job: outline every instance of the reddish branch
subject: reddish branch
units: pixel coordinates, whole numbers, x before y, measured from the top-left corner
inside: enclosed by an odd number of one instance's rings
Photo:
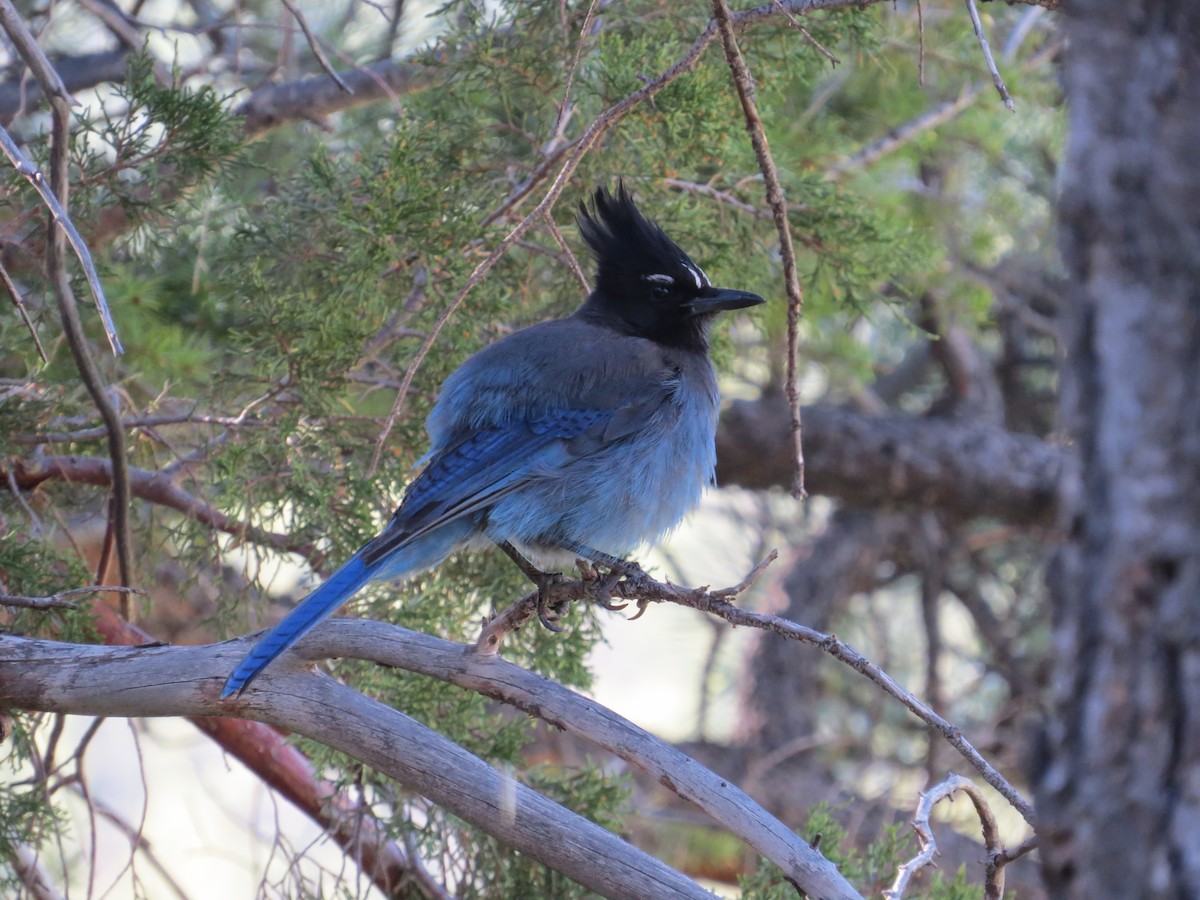
[[[131,467],[129,473],[131,493],[140,499],[176,510],[215,530],[280,551],[298,554],[318,568],[324,557],[310,541],[302,541],[290,535],[270,531],[228,516],[208,503],[182,489],[162,473]],[[10,470],[16,485],[24,490],[31,490],[49,479],[103,486],[111,485],[113,468],[110,460],[95,457],[48,456],[14,461]],[[0,473],[7,474],[1,466]]]
[[[331,784],[317,777],[308,758],[279,732],[265,724],[238,719],[192,716],[189,721],[242,763],[266,784],[294,805],[335,840],[386,895],[396,895],[398,887],[414,873],[407,856],[398,845],[386,838],[374,818],[355,801]],[[111,607],[97,603],[93,624],[107,644],[119,646],[144,646],[158,643],[152,636],[124,620]]]

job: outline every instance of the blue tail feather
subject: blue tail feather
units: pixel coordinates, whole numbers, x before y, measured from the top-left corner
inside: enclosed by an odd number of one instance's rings
[[[365,565],[359,556],[355,555],[326,581],[309,595],[279,623],[262,637],[227,680],[220,696],[224,699],[241,692],[265,667],[339,607],[372,578],[376,568]]]
[[[448,554],[468,540],[477,531],[474,519],[463,518],[447,524],[413,541],[402,542],[378,561],[368,564],[362,558],[370,543],[352,557],[325,582],[309,595],[277,625],[260,639],[227,680],[221,694],[222,700],[241,692],[265,667],[339,607],[371,580],[403,578],[439,565]]]

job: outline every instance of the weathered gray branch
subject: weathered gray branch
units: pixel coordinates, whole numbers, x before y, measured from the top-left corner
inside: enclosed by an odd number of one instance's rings
[[[337,82],[325,73],[277,84],[267,84],[252,91],[245,101],[235,108],[234,115],[243,118],[245,132],[249,135],[257,135],[287,122],[302,119],[315,119],[391,96],[400,95],[426,87],[433,81],[436,72],[428,67],[403,62],[386,61],[337,72]]]
[[[296,732],[359,758],[469,822],[607,897],[684,897],[708,895],[683,876],[605,831],[511,780],[440,735],[322,675],[288,669],[285,660],[268,670],[240,701],[225,704],[215,699],[223,679],[245,650],[245,641],[200,647],[126,649],[83,646],[0,636],[0,706],[99,715],[143,716],[235,714]],[[309,657],[354,656],[423,673],[483,692],[597,741],[655,775],[668,788],[702,806],[733,831],[747,836],[813,897],[846,898],[859,896],[826,860],[732,785],[614,714],[556,684],[496,658],[469,653],[461,646],[380,623],[357,620],[332,620],[297,646],[298,653]]]
[[[930,508],[952,518],[989,517],[1019,525],[1053,525],[1060,501],[1060,477],[1075,461],[1068,449],[984,423],[899,416],[869,415],[830,405],[817,405],[804,409],[807,484],[812,493],[833,496],[854,505]],[[719,484],[759,488],[789,485],[794,463],[787,405],[783,397],[775,394],[756,401],[735,401],[723,414],[717,438]]]
[[[125,78],[128,49],[123,49],[65,57],[51,58],[52,67],[59,75],[66,90],[72,94],[95,86],[102,83],[119,81]],[[0,123],[6,124],[22,109],[33,109],[45,95],[35,79],[29,78],[22,74],[0,83]]]

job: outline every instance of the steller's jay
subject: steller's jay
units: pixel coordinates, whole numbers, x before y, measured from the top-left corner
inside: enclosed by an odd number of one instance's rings
[[[581,202],[576,221],[597,263],[596,287],[574,315],[521,329],[475,354],[447,379],[426,424],[431,446],[425,467],[410,485],[389,524],[259,641],[227,680],[221,698],[239,693],[271,662],[370,581],[408,576],[433,568],[459,548],[497,543],[528,573],[537,571],[525,556],[548,568],[577,558],[620,569],[623,555],[666,534],[691,510],[713,478],[719,393],[708,353],[707,331],[716,313],[763,303],[757,294],[713,287],[701,269],[655,224],[642,215],[622,184],[614,194],[601,187],[593,196],[592,212]]]

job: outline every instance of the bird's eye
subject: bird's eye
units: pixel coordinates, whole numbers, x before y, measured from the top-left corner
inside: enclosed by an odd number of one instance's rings
[[[652,292],[655,297],[661,299],[668,297],[670,293],[670,289],[669,286],[662,284],[655,284],[652,288]]]

